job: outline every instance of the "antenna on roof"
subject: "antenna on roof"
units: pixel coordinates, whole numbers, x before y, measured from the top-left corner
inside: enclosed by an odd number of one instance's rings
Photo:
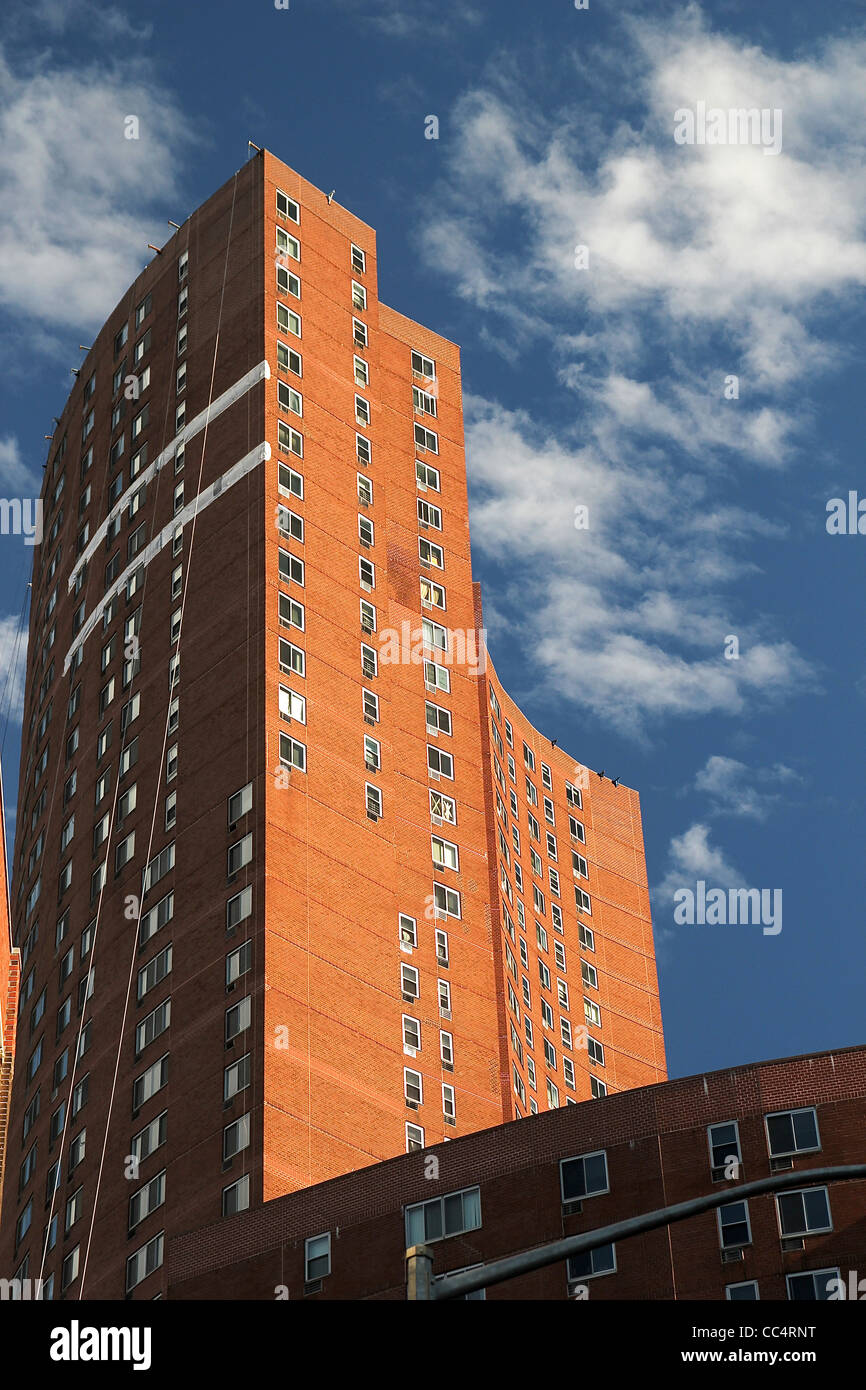
[[[248,159],[249,157],[249,150],[253,149],[260,153],[262,148],[260,147],[250,140],[248,140]]]
[[[180,225],[170,219],[167,219],[168,224],[178,230],[180,230]]]
[[[329,205],[331,204],[335,195],[336,190],[334,188],[327,196],[327,200]]]

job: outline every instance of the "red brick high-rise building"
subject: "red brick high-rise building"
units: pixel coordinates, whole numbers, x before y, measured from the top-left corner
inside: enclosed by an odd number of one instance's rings
[[[0,1271],[47,1280],[51,1297],[153,1298],[166,1291],[165,1244],[180,1232],[406,1151],[542,1110],[663,1079],[665,1069],[638,796],[581,768],[528,724],[485,661],[479,594],[472,580],[458,348],[378,301],[375,233],[268,153],[261,153],[193,214],[121,299],[92,344],[54,436],[43,485],[44,535],[35,563],[13,888],[14,936],[22,951],[22,994]]]

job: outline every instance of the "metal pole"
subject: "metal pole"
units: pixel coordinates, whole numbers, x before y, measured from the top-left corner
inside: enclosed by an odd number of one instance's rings
[[[432,1289],[433,1249],[426,1245],[417,1245],[408,1249],[406,1254],[407,1266],[407,1300],[428,1301],[433,1298]]]
[[[735,1188],[724,1188],[717,1192],[627,1219],[593,1231],[576,1235],[505,1258],[467,1272],[443,1276],[430,1285],[429,1298],[436,1300],[452,1299],[586,1252],[658,1227],[672,1224],[728,1203],[787,1188],[804,1188],[817,1184],[866,1178],[866,1163],[775,1174]]]

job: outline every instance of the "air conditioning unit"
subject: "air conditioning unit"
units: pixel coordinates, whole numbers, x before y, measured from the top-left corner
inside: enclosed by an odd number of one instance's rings
[[[419,526],[424,529],[429,529],[429,523],[423,519],[419,519]]]
[[[367,818],[375,822],[378,822],[379,818],[378,814],[368,809],[367,812]]]
[[[442,826],[444,822],[442,817],[431,813],[431,819],[433,825]]]
[[[724,1165],[720,1166],[715,1166],[711,1168],[711,1178],[713,1182],[718,1182],[726,1179],[726,1170]]]
[[[786,1252],[791,1251],[803,1250],[805,1247],[805,1241],[803,1237],[789,1237],[782,1239],[780,1243],[782,1251]]]
[[[428,775],[430,779],[435,780],[440,780],[440,774],[432,769],[428,769]]]
[[[372,592],[373,585],[368,582],[361,580],[360,583],[362,589],[366,592]],[[363,545],[367,543],[362,542]]]
[[[562,1212],[563,1216],[577,1215],[582,1213],[583,1208],[581,1200],[573,1200],[562,1203]]]
[[[378,771],[378,764],[370,760],[365,760],[365,766],[367,770],[373,772]]]
[[[445,1009],[440,1006],[439,1013],[441,1018],[448,1019],[450,1020],[452,1016],[452,1011],[449,1009]]]
[[[446,1124],[453,1126],[456,1126],[456,1119],[457,1118],[445,1115],[444,1119]]]
[[[370,549],[370,542],[364,538],[360,538],[360,544],[365,548]]]
[[[417,1050],[413,1047],[404,1044],[403,1050],[405,1054],[413,1058],[417,1056]]]
[[[728,1263],[739,1262],[744,1259],[744,1252],[743,1248],[737,1248],[733,1249],[726,1249],[721,1252],[721,1259],[722,1263]]]
[[[406,1099],[406,1107],[415,1110],[419,1109],[419,1103]]]
[[[364,663],[362,667],[363,673],[368,679],[374,679],[376,674],[375,669],[372,664]]]
[[[321,1292],[323,1285],[323,1280],[321,1279],[305,1282],[303,1288],[304,1296]]]
[[[422,598],[422,608],[429,610],[433,609],[433,604],[428,600]]]
[[[376,721],[374,717],[370,715],[364,715],[364,722],[370,725],[375,725]]]
[[[772,1172],[776,1172],[793,1169],[794,1165],[794,1161],[793,1157],[781,1157],[775,1158],[771,1157],[770,1162],[770,1168]]]

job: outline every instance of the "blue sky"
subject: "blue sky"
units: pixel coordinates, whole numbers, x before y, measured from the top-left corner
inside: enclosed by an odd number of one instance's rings
[[[671,1074],[863,1042],[863,726],[866,703],[862,582],[866,537],[828,535],[827,500],[865,489],[862,290],[866,279],[866,23],[859,0],[644,5],[512,0],[292,0],[288,11],[263,3],[117,5],[8,0],[0,32],[0,481],[3,496],[35,495],[52,417],[64,404],[79,349],[167,234],[245,161],[248,138],[269,148],[377,229],[381,298],[462,345],[475,571],[483,583],[490,647],[501,677],[537,726],[588,765],[640,790]],[[9,667],[32,551],[14,537],[0,541],[0,681],[5,789],[11,801],[17,776],[20,692]],[[782,889],[783,928],[675,924],[672,893],[702,879],[710,886]],[[751,146],[676,144],[674,112],[697,104],[782,111],[782,153]],[[121,138],[126,114],[140,117],[140,141]],[[426,116],[439,117],[439,140],[424,139]],[[739,398],[724,399],[728,376],[738,376]],[[588,507],[589,528],[575,529],[577,506]],[[739,659],[724,656],[728,636],[739,640]],[[575,246],[588,247],[588,268],[575,265]]]

